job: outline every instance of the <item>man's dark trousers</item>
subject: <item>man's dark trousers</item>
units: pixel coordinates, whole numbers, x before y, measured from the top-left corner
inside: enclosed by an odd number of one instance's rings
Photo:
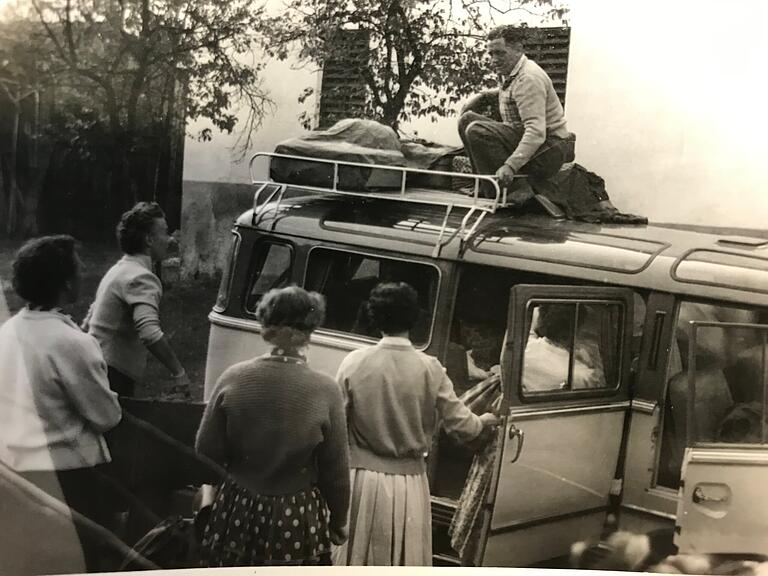
[[[499,122],[472,111],[468,111],[461,115],[458,124],[458,131],[473,167],[474,173],[493,175],[516,149],[523,135],[523,129]],[[574,161],[575,136],[565,139],[550,135],[526,164],[518,172],[539,179],[547,179],[555,175],[564,163]]]

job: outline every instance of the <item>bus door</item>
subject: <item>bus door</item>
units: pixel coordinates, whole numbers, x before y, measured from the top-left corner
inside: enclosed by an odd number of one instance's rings
[[[768,483],[768,324],[693,321],[688,323],[687,378],[687,445],[682,467],[675,539],[681,553],[732,554],[768,554],[768,501],[765,497],[765,487]],[[728,403],[712,403],[713,391],[721,382],[727,383]]]
[[[604,287],[519,285],[512,288],[502,361],[504,396],[502,411],[505,422],[498,439],[498,447],[477,560],[483,566],[526,566],[568,554],[572,542],[601,535],[615,478],[629,402],[628,388],[634,293],[629,289]]]

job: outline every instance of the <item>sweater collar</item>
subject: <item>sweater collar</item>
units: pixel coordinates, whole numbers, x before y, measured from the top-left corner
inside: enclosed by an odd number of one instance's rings
[[[134,254],[130,255],[126,254],[122,257],[122,261],[138,263],[140,265],[150,271],[152,271],[152,260],[150,256],[146,254]]]
[[[53,319],[61,321],[79,330],[79,328],[70,316],[62,312],[60,308],[56,308],[48,310],[38,310],[30,309],[29,306],[25,306],[18,313],[22,318],[34,320]]]
[[[379,342],[380,345],[387,347],[412,347],[412,344],[409,338],[401,337],[387,336],[383,336]]]
[[[515,66],[508,76],[500,78],[500,83],[504,89],[508,88],[511,83],[517,76],[520,72],[522,68],[529,59],[523,53]]]

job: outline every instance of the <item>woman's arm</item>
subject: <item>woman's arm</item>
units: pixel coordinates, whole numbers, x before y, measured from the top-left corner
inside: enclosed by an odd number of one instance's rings
[[[115,427],[121,421],[122,411],[118,401],[118,395],[110,389],[107,374],[107,368],[98,343],[92,337],[85,334],[77,334],[78,338],[73,338],[65,344],[58,358],[57,369],[61,382],[66,388],[68,397],[79,413],[97,433],[103,433]]]
[[[333,383],[328,384],[329,419],[323,430],[324,440],[318,448],[318,485],[327,503],[331,514],[330,525],[331,533],[335,536],[336,544],[340,544],[345,539],[348,509],[350,499],[349,452],[347,433],[347,426],[343,401],[340,388]]]
[[[215,389],[212,397],[206,406],[196,437],[195,447],[197,452],[222,465],[227,465],[229,455],[226,431],[227,427],[226,413],[223,404],[226,392],[226,384],[220,380]]]

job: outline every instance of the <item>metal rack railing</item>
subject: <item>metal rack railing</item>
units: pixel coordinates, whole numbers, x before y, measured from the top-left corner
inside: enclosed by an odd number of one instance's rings
[[[271,207],[277,213],[288,186],[321,193],[390,201],[441,206],[446,209],[434,254],[439,255],[440,249],[458,234],[464,242],[473,235],[486,215],[495,213],[497,209],[508,206],[506,187],[501,189],[495,176],[420,169],[416,168],[342,161],[276,153],[259,152],[252,156],[249,165],[249,171],[252,183],[259,186],[254,196],[254,207],[253,224],[257,226]],[[326,185],[317,182],[297,184],[272,180],[272,162],[276,160],[301,162],[305,166],[314,164],[327,167],[329,172]],[[471,194],[417,186],[408,186],[408,175],[465,180],[472,183]],[[385,187],[372,185],[370,189],[362,190],[345,189],[342,177],[347,170],[356,170],[358,175],[365,174],[368,181],[386,174],[399,179],[397,186],[391,185]],[[445,240],[449,217],[455,208],[463,208],[467,210],[462,219],[460,227]],[[255,176],[253,167],[258,159],[267,159],[269,163],[269,174],[266,181]],[[485,195],[490,189],[491,197],[481,196],[481,190]]]

